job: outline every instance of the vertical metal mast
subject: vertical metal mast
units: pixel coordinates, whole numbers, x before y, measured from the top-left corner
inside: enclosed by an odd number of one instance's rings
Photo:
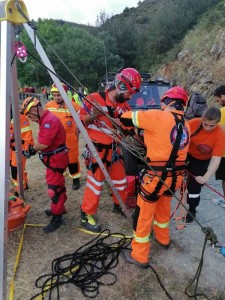
[[[7,254],[6,256],[7,246],[8,230],[7,226],[8,218],[8,210],[9,188],[9,139],[10,117],[10,108],[11,86],[11,72],[10,68],[11,50],[11,34],[12,28],[11,24],[7,21],[1,21],[1,48],[0,71],[0,100],[1,104],[0,115],[0,126],[1,130],[0,139],[0,299],[6,299],[7,270]]]
[[[21,144],[19,119],[18,91],[17,82],[16,65],[11,69],[12,50],[14,33],[12,24],[21,24],[27,21],[19,12],[17,8],[19,5],[23,10],[25,15],[27,15],[27,10],[22,0],[15,1],[9,0],[0,2],[0,27],[1,31],[0,42],[0,100],[1,104],[0,115],[0,126],[1,130],[0,137],[0,300],[5,300],[7,295],[6,289],[7,287],[7,251],[8,229],[8,210],[9,188],[9,160],[10,138],[10,113],[11,99],[14,105],[15,123],[15,136],[17,151],[18,151],[17,160],[19,165],[21,161],[22,152],[20,142]],[[18,175],[23,173],[19,169],[20,167],[18,164]],[[23,188],[20,183],[20,193]],[[22,182],[21,177],[18,182]]]

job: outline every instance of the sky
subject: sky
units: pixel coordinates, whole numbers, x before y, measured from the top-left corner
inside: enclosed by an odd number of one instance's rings
[[[117,14],[122,13],[125,8],[137,7],[137,3],[141,1],[137,0],[84,0],[80,1],[72,0],[64,0],[60,1],[52,0],[24,0],[30,19],[36,20],[39,18],[45,19],[44,18],[60,19],[80,24],[92,25],[94,26],[98,15],[104,11],[108,17]]]

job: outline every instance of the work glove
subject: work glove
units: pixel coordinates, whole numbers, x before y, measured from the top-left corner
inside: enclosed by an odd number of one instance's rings
[[[29,144],[28,150],[24,150],[23,153],[23,154],[26,158],[30,158],[30,157],[35,155],[36,153],[36,152],[31,144],[30,146]]]

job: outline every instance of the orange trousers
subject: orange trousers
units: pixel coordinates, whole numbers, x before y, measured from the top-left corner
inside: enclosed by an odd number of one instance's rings
[[[75,133],[67,133],[66,136],[66,145],[69,149],[69,174],[71,178],[76,179],[74,178],[79,178],[81,175],[80,165],[79,158],[79,148],[77,134]]]
[[[150,234],[153,227],[157,241],[164,245],[168,245],[170,241],[170,232],[169,228],[171,209],[171,204],[172,196],[163,194],[169,189],[166,187],[170,187],[172,182],[172,177],[167,177],[165,181],[165,185],[163,185],[158,193],[159,199],[154,202],[144,199],[145,198],[138,193],[137,204],[134,215],[134,224],[133,222],[134,236],[132,242],[132,249],[131,256],[136,260],[142,263],[146,263],[149,261],[150,247]],[[153,193],[158,182],[159,182],[159,178],[155,176],[151,178],[146,174],[143,179],[142,187],[149,193]],[[183,176],[179,174],[177,177],[175,191],[182,185]]]
[[[10,160],[11,174],[12,180],[14,187],[17,192],[19,191],[19,186],[17,178],[17,169],[16,152],[14,151],[10,151]],[[26,163],[26,159],[23,155],[22,157],[22,166],[23,184],[23,188],[26,188],[26,185],[28,181],[27,173],[25,167]]]
[[[105,179],[105,176],[102,171],[98,166],[94,173],[90,170],[88,170],[87,175],[86,186],[83,197],[81,210],[88,214],[94,214],[97,210],[99,203],[100,196]],[[105,162],[104,165],[106,168],[114,185],[123,201],[126,202],[127,198],[127,190],[126,192],[127,183],[124,166],[121,160],[117,160],[108,167]],[[99,154],[101,159],[104,157],[106,149],[103,149]],[[112,157],[112,150],[110,150],[107,158],[108,162]],[[113,195],[113,199],[114,203],[119,204],[118,199]],[[95,160],[92,162],[96,162]]]

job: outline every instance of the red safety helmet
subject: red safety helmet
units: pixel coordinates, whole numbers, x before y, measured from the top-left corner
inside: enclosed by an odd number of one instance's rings
[[[140,91],[141,81],[142,83],[141,77],[139,73],[136,69],[132,68],[125,68],[119,73],[115,76],[115,84],[121,93],[127,92],[127,91],[133,94]]]
[[[51,89],[51,93],[55,92],[59,92],[59,91],[55,84],[53,82]],[[61,83],[61,84],[63,87],[66,93],[68,91],[68,87],[65,83]]]
[[[174,86],[176,87],[173,87],[165,92],[162,96],[160,100],[161,100],[162,103],[163,99],[167,98],[174,99],[178,99],[183,100],[185,106],[187,103],[188,99],[188,95],[185,89],[179,86]]]

